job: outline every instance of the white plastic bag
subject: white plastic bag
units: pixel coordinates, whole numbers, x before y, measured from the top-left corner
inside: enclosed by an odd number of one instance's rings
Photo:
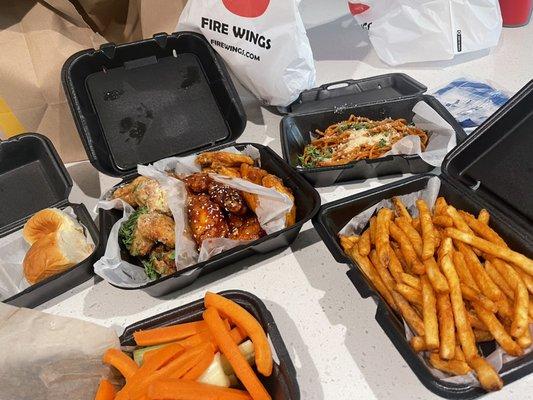
[[[356,0],[348,0],[356,21],[369,31],[369,38],[380,59],[390,65],[396,65],[413,62],[420,62],[452,59],[456,54],[472,52],[496,46],[502,30],[502,19],[498,0],[388,0],[364,0],[360,3]]]
[[[311,89],[315,83],[315,70],[312,52],[302,20],[299,13],[296,0],[189,0],[180,17],[177,30],[182,31],[193,31],[202,33],[221,56],[239,80],[245,86],[266,104],[276,106],[287,106],[295,100],[303,90]]]

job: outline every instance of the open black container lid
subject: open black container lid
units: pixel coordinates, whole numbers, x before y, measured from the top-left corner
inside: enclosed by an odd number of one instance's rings
[[[225,66],[203,36],[189,32],[180,32],[168,35],[163,33],[154,35],[152,39],[118,45],[111,43],[101,46],[99,50],[90,49],[76,53],[65,62],[62,72],[63,85],[81,138],[91,162],[99,171],[115,176],[127,176],[135,173],[137,164],[145,164],[171,156],[187,154],[234,141],[243,133],[246,123],[246,116],[240,100]]]
[[[17,136],[5,141],[0,141],[0,197],[2,204],[0,208],[0,238],[17,229],[36,212],[49,207],[60,207],[68,202],[68,199],[73,183],[66,169],[49,139],[39,134],[30,133]]]
[[[458,181],[464,186],[469,187],[474,194],[500,211],[518,225],[522,226],[531,234],[533,223],[533,194],[532,190],[533,174],[533,158],[530,153],[533,143],[532,131],[533,127],[533,80],[532,80],[475,131],[469,137],[466,141],[451,151],[444,160],[442,167],[442,173]]]
[[[303,114],[311,112],[349,108],[358,105],[407,98],[415,95],[424,93],[428,88],[404,73],[390,73],[356,80],[350,79],[330,83],[302,92],[296,101],[287,107],[284,111],[291,114]]]

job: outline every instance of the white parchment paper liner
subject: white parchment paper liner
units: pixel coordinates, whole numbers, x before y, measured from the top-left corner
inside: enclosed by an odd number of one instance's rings
[[[34,310],[19,308],[0,303],[0,342],[4,344],[2,357],[0,357],[0,387],[2,400],[19,400],[26,399],[39,400],[62,399],[93,400],[101,378],[111,378],[109,367],[102,364],[102,354],[109,348],[119,348],[119,340],[114,330],[88,322],[66,317],[57,316]]]
[[[185,157],[172,157],[161,160],[147,166],[139,165],[137,173],[157,180],[165,192],[169,206],[175,221],[176,244],[175,246],[177,271],[208,259],[222,252],[250,242],[223,238],[209,239],[204,241],[197,253],[196,245],[189,232],[186,206],[187,202],[187,193],[185,185],[182,181],[167,175],[164,171],[172,171],[180,175],[189,175],[201,171],[201,167],[196,164],[196,154]],[[113,209],[123,210],[123,217],[115,223],[110,232],[104,256],[94,264],[95,273],[111,283],[120,287],[133,288],[142,286],[150,282],[143,269],[122,259],[118,236],[119,229],[122,224],[133,213],[134,209],[120,199],[109,200],[114,188],[103,195],[96,207],[108,210]],[[293,200],[287,196],[273,189],[264,187],[239,178],[232,178],[215,174],[209,174],[214,180],[236,189],[256,194],[259,200],[259,204],[256,213],[261,226],[267,234],[275,232],[285,228],[285,214],[289,212],[293,205]],[[224,152],[243,153],[260,163],[260,155],[257,149],[248,145],[242,152],[233,147],[223,148]],[[188,274],[194,274],[196,270],[192,269]]]
[[[22,233],[21,229],[0,239],[0,302],[21,292],[32,285],[25,279],[22,266],[24,258],[30,247],[23,237]],[[77,221],[77,217],[72,207],[66,207],[63,211]],[[88,231],[79,220],[78,221],[83,228],[88,243],[94,246],[94,243]]]
[[[440,190],[440,181],[438,177],[433,177],[428,180],[426,188],[419,191],[404,195],[398,196],[402,201],[413,216],[418,216],[418,210],[416,206],[416,200],[420,198],[425,200],[431,208],[434,206]],[[352,218],[341,230],[339,233],[343,235],[360,235],[376,211],[384,207],[394,209],[391,199],[385,199]],[[479,382],[473,373],[460,376],[451,376],[443,372],[432,367],[427,360],[427,353],[423,352],[424,356],[419,355],[433,375],[443,381],[474,386],[479,386]],[[505,353],[497,343],[496,348],[491,354],[486,357],[487,361],[494,367],[496,371],[501,371],[503,364],[515,358]],[[406,323],[404,322],[405,331],[407,340],[410,340],[414,335]],[[525,351],[525,354],[532,350],[530,348]],[[533,326],[530,327],[533,335]]]

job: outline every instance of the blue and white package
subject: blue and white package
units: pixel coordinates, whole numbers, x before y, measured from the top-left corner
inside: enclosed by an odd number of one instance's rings
[[[509,95],[503,91],[496,89],[488,83],[464,78],[459,78],[434,92],[434,96],[443,104],[466,131],[470,132],[486,120],[491,115],[509,100]]]

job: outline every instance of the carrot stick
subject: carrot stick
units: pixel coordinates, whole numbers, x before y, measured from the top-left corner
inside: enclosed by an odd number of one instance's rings
[[[143,365],[139,369],[138,373],[136,375],[140,376],[149,374],[161,368],[185,352],[186,349],[178,343],[174,343],[166,346],[162,348],[148,352],[152,353],[149,359],[144,359]]]
[[[116,390],[114,386],[106,379],[102,379],[100,382],[95,398],[95,400],[114,400],[116,392]]]
[[[204,331],[178,342],[181,345],[186,348],[195,347],[203,343],[207,342],[211,342],[216,348],[216,344],[213,338],[209,331]],[[240,344],[248,337],[242,329],[236,327],[230,330],[230,334],[233,340],[236,344]],[[150,352],[145,353],[145,358]]]
[[[241,400],[252,400],[249,394],[243,391],[235,389],[219,387],[196,382],[180,380],[172,380],[159,380],[150,385],[148,392],[148,399],[153,400]]]
[[[104,354],[103,358],[103,362],[110,365],[114,367],[127,379],[134,375],[138,371],[138,367],[134,360],[121,351],[114,348],[109,348]]]
[[[162,344],[177,341],[207,330],[206,324],[202,321],[197,321],[180,324],[146,330],[141,330],[133,333],[136,344],[140,346],[148,346]]]
[[[225,316],[229,318],[235,325],[244,330],[254,344],[255,354],[255,361],[257,369],[263,376],[271,376],[273,365],[271,349],[266,335],[263,329],[259,323],[251,314],[238,304],[215,293],[207,292],[204,299],[204,303],[207,308],[212,307],[216,309]]]
[[[149,385],[156,380],[167,378],[180,378],[197,364],[200,357],[207,349],[214,353],[214,350],[211,343],[206,343],[188,350],[173,360],[163,367],[149,374],[137,375],[128,382],[124,388],[127,393],[127,398],[134,400],[146,394]]]
[[[198,379],[210,365],[214,358],[214,352],[208,348],[200,355],[196,365],[186,373],[185,373],[181,379],[194,381]]]
[[[225,328],[222,320],[216,308],[208,308],[203,314],[203,317],[220,350],[226,357],[235,372],[236,375],[250,394],[254,400],[272,400],[270,396],[242,354],[237,346],[232,339],[229,333]],[[232,318],[235,323],[238,323],[236,319]]]

